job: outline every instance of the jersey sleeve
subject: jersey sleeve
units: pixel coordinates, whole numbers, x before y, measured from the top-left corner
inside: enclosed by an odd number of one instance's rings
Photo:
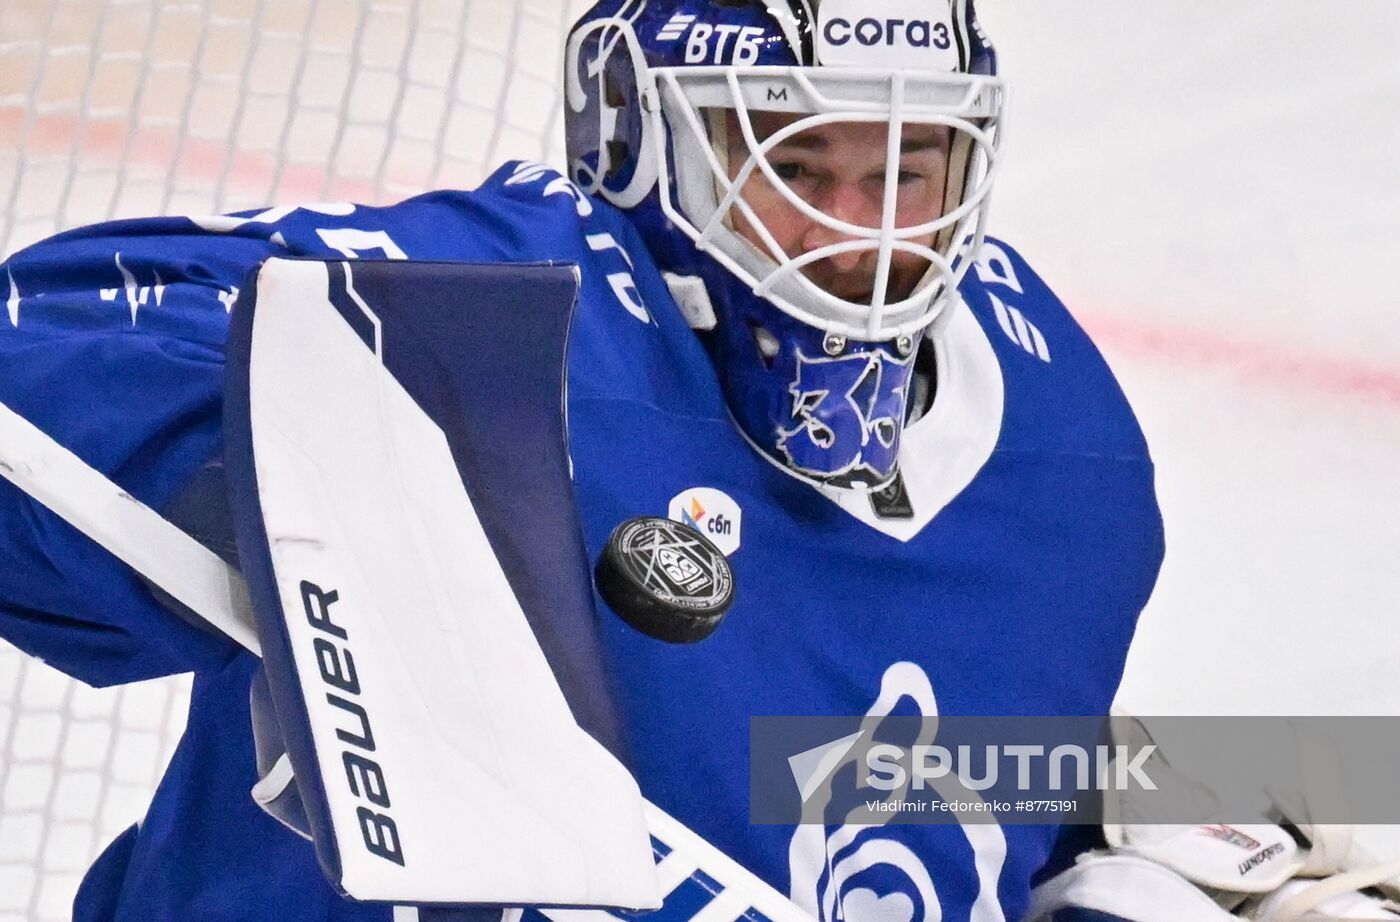
[[[64,234],[17,253],[0,266],[0,401],[147,505],[161,511],[220,449],[223,346],[229,312],[243,277],[278,247],[265,235],[211,233],[182,217],[111,223]],[[98,687],[217,666],[237,652],[230,641],[186,623],[161,605],[135,573],[9,482],[0,479],[0,637],[76,677]]]
[[[588,224],[581,216],[593,210],[562,178],[529,167],[507,167],[476,192],[437,191],[385,208],[327,202],[241,214],[118,221],[67,232],[22,251],[0,265],[0,400],[138,499],[190,530],[187,497],[222,456],[224,348],[230,312],[252,273],[269,257],[472,262],[556,262],[581,266],[585,301],[615,310],[618,321],[647,331],[651,318],[636,301],[630,258],[609,226]],[[237,648],[166,611],[134,572],[0,478],[0,637],[91,684],[104,685],[220,666]],[[660,286],[659,276],[640,285]]]

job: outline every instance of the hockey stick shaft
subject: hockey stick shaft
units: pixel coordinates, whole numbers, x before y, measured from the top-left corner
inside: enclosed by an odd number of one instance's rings
[[[4,404],[0,402],[0,474],[244,648],[261,655],[246,586],[240,575],[212,552]]]

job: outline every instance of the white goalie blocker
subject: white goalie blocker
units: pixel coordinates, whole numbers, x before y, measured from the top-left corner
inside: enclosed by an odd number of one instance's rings
[[[385,365],[383,339],[397,335],[358,294],[351,265],[272,259],[257,275],[255,302],[239,305],[251,338],[231,337],[227,460],[244,567],[252,588],[275,710],[324,869],[339,888],[355,899],[435,904],[580,905],[652,908],[661,905],[640,791],[626,768],[577,724],[493,548],[444,432]],[[415,283],[413,266],[378,264],[402,294],[420,302],[437,294]],[[260,784],[259,799],[274,799],[291,778],[284,763]],[[471,267],[427,268],[456,275],[460,292],[473,290]],[[244,361],[246,392],[232,369]]]

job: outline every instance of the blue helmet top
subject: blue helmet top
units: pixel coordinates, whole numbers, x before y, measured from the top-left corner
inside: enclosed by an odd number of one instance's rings
[[[757,448],[789,470],[815,482],[842,486],[886,484],[894,475],[919,340],[955,300],[957,283],[971,262],[958,253],[980,242],[990,186],[1000,161],[1000,119],[1006,92],[996,76],[996,56],[976,22],[971,0],[602,0],[574,26],[566,58],[566,124],[571,179],[628,212],[714,359],[736,422]]]

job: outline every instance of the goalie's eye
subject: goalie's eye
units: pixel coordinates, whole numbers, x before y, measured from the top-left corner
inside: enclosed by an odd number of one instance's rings
[[[813,168],[809,163],[799,160],[780,160],[772,163],[773,171],[782,182],[801,197],[809,200],[823,188],[830,184],[830,175]]]
[[[786,182],[793,182],[798,180],[808,174],[806,168],[803,164],[795,162],[777,162],[772,165],[775,173],[778,177]]]

